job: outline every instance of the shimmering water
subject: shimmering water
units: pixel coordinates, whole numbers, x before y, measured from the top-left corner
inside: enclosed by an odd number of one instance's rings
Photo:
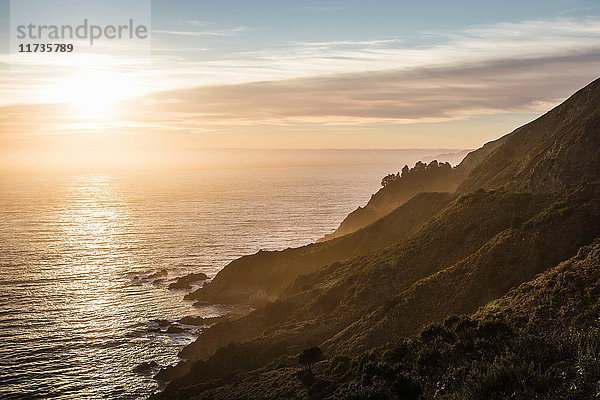
[[[141,284],[132,278],[134,274],[145,275],[164,269],[173,277],[192,272],[204,272],[212,277],[232,259],[263,249],[278,249],[306,244],[335,228],[346,214],[367,200],[377,188],[380,177],[391,171],[389,166],[355,166],[218,170],[153,174],[2,177],[0,184],[0,398],[20,398],[108,399],[145,398],[160,386],[151,378],[156,369],[143,373],[132,372],[139,363],[153,360],[162,366],[177,363],[177,351],[196,337],[194,330],[178,334],[156,332],[155,318],[174,320],[187,315],[213,316],[231,312],[233,308],[222,306],[195,307],[181,298],[186,292],[169,290],[162,284]]]

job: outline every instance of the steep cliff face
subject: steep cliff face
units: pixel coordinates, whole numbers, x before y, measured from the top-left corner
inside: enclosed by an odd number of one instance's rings
[[[489,303],[487,312],[498,311],[516,328],[525,332],[552,331],[542,320],[551,311],[557,335],[574,324],[581,314],[584,320],[599,310],[596,284],[584,280],[595,279],[595,247],[586,247],[600,236],[600,147],[598,141],[600,102],[599,80],[594,82],[552,111],[463,160],[466,177],[456,194],[425,194],[416,197],[383,218],[354,233],[307,248],[337,248],[337,262],[324,264],[289,280],[287,286],[278,288],[278,299],[237,320],[218,324],[205,332],[181,354],[192,361],[187,363],[188,374],[171,382],[162,398],[246,398],[262,389],[261,397],[270,398],[296,393],[321,398],[343,398],[351,388],[345,384],[351,380],[364,390],[365,362],[380,347],[418,333],[427,323],[443,321],[449,314],[472,313]],[[518,335],[506,339],[508,330],[496,323],[467,318],[460,324],[454,320],[417,336],[407,348],[395,349],[410,358],[405,370],[393,370],[386,375],[405,380],[406,373],[417,374],[417,384],[433,397],[441,382],[459,398],[489,398],[480,393],[499,393],[486,384],[506,365],[494,365],[494,357],[505,357],[507,350],[536,362],[538,355],[528,353]],[[320,345],[333,364],[333,357],[345,355],[357,358],[349,367],[345,380],[325,379],[306,383],[293,361],[303,348]],[[271,392],[253,383],[257,380],[281,385]],[[535,385],[511,393],[536,393],[545,385]],[[459,384],[468,372],[474,381],[463,381],[472,391],[463,392]],[[548,383],[556,378],[549,365],[539,364],[547,370]],[[364,247],[345,260],[341,253],[359,248]],[[555,391],[569,390],[570,385],[560,383]],[[238,370],[238,378],[230,378],[231,371]],[[281,252],[279,263],[289,262]],[[506,340],[501,348],[493,340]],[[385,390],[398,390],[391,382]],[[450,369],[458,363],[463,370]],[[569,306],[560,309],[560,300]],[[580,386],[577,393],[586,393]]]
[[[337,230],[316,243],[299,248],[280,251],[264,251],[235,260],[225,267],[210,284],[189,295],[189,299],[222,303],[243,303],[259,305],[275,299],[298,277],[312,272],[329,264],[376,251],[397,242],[420,226],[429,218],[449,203],[453,196],[448,194],[454,191],[474,167],[504,142],[506,137],[485,144],[481,149],[470,152],[458,166],[453,168],[448,164],[433,162],[429,164],[419,163],[412,169],[393,179],[375,194],[364,208],[360,207],[348,215]]]

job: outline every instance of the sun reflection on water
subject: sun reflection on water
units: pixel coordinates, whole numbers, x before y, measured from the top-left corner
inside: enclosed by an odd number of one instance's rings
[[[214,305],[198,308],[183,300],[183,293],[167,289],[166,284],[140,284],[135,275],[152,273],[165,269],[172,278],[192,272],[203,272],[211,276],[232,259],[264,248],[271,249],[302,245],[311,237],[318,237],[327,232],[359,202],[356,186],[364,189],[361,197],[367,200],[371,192],[366,182],[378,182],[381,171],[366,172],[361,168],[351,173],[342,168],[325,174],[321,170],[209,171],[175,175],[171,173],[158,174],[100,175],[0,178],[0,336],[0,383],[0,399],[82,399],[145,399],[159,387],[151,374],[139,374],[132,371],[141,362],[156,361],[161,367],[177,362],[177,353],[194,335],[152,331],[156,319],[176,320],[187,315],[208,317],[236,311],[233,307]]]
[[[107,247],[115,242],[116,235],[123,234],[123,225],[127,218],[126,211],[123,207],[115,207],[119,203],[114,189],[111,184],[111,178],[103,175],[83,175],[73,180],[72,193],[68,196],[70,200],[69,207],[65,209],[60,223],[67,229],[65,233],[67,239],[74,243],[86,245],[90,248],[102,249],[102,245]]]
[[[15,319],[23,322],[6,332],[8,339],[1,337],[6,354],[17,353],[18,368],[11,364],[12,370],[19,378],[13,379],[11,386],[13,393],[0,391],[0,397],[15,398],[45,398],[49,396],[64,398],[144,398],[159,386],[150,376],[136,375],[132,370],[139,362],[154,360],[165,366],[176,362],[176,352],[190,337],[179,339],[148,331],[148,324],[152,319],[179,318],[185,315],[197,315],[198,309],[181,300],[181,294],[151,285],[134,286],[127,274],[131,269],[148,270],[152,267],[146,249],[150,248],[148,241],[131,220],[131,208],[137,205],[125,199],[123,183],[111,176],[91,174],[67,178],[44,202],[38,205],[40,215],[29,227],[28,239],[32,239],[31,255],[37,259],[29,264],[37,266],[30,277],[26,271],[15,274],[22,281],[8,294]],[[14,259],[14,268],[24,261]],[[30,351],[40,356],[29,356]],[[0,312],[0,323],[4,323]]]

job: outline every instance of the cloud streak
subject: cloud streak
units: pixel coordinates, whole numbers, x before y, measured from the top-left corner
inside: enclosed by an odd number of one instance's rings
[[[530,21],[471,27],[452,34],[431,32],[424,33],[429,44],[421,46],[410,46],[401,38],[385,38],[350,41],[303,42],[284,43],[260,50],[227,54],[215,59],[203,61],[191,57],[156,57],[155,64],[157,74],[164,74],[165,80],[155,80],[166,84],[159,89],[229,84],[234,84],[359,73],[369,71],[412,70],[491,62],[504,60],[543,59],[554,56],[561,57],[576,56],[600,49],[600,18],[561,18],[552,20]]]
[[[597,78],[600,70],[600,49],[579,52],[574,54],[515,59],[513,58],[440,66],[340,74],[317,77],[257,82],[234,85],[222,85],[165,92],[153,96],[146,102],[148,109],[158,106],[168,115],[195,120],[199,124],[239,124],[308,122],[326,124],[391,123],[397,124],[438,121],[466,118],[474,114],[509,113],[540,113],[555,105],[578,88]]]
[[[213,36],[218,36],[225,37],[234,36],[240,32],[244,31],[248,28],[242,27],[238,27],[225,31],[187,31],[165,30],[152,30],[152,33],[156,33],[160,34],[182,36],[198,37]]]

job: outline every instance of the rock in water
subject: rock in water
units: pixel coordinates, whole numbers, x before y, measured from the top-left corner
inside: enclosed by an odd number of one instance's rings
[[[169,284],[169,289],[182,289],[187,290],[191,289],[191,284],[199,281],[208,279],[207,275],[203,273],[191,273],[187,275],[180,278],[176,282]]]
[[[178,326],[172,325],[170,325],[166,332],[170,334],[176,334],[181,333],[185,331],[186,330]]]
[[[168,271],[167,271],[163,269],[163,270],[154,273],[149,276],[148,278],[153,279],[164,277],[165,277],[168,275]]]
[[[158,366],[158,363],[155,361],[152,361],[148,362],[143,362],[137,366],[133,369],[134,372],[141,373],[146,372]]]

